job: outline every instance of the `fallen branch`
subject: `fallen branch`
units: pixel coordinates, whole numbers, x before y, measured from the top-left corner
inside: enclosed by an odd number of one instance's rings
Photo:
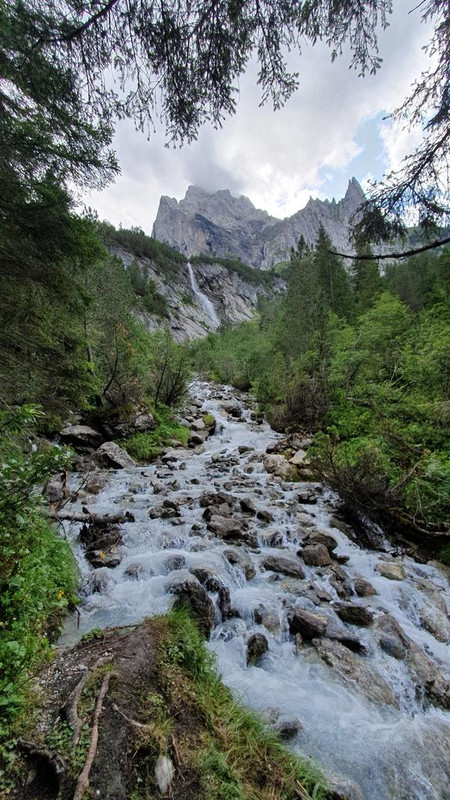
[[[113,703],[112,708],[118,713],[131,725],[136,728],[140,730],[148,730],[149,726],[131,718],[124,713],[117,705],[118,704]]]
[[[104,515],[88,512],[79,512],[65,511],[64,510],[51,512],[50,516],[60,520],[85,523],[93,522],[100,525],[110,523],[118,524],[134,521],[134,515],[129,512],[110,515],[106,514]]]
[[[89,749],[84,766],[78,778],[77,784],[73,800],[82,800],[85,791],[89,784],[89,776],[96,755],[98,743],[98,730],[99,720],[102,710],[103,701],[107,693],[111,677],[116,676],[116,672],[109,672],[104,675],[101,687],[98,695],[93,718],[91,741]]]
[[[397,259],[413,256],[432,249],[435,249],[444,245],[450,243],[450,237],[446,237],[421,247],[407,250],[397,253],[393,252],[385,254],[375,254],[355,255],[337,252],[332,250],[327,251],[331,254],[357,261]]]

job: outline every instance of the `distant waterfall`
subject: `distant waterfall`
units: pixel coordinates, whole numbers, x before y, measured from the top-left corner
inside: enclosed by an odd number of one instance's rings
[[[220,327],[221,322],[212,303],[209,299],[199,288],[191,263],[187,263],[192,290],[199,304],[214,325],[214,327]]]

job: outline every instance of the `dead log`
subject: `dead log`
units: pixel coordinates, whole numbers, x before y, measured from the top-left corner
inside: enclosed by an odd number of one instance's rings
[[[103,515],[89,512],[77,512],[62,510],[58,511],[54,511],[49,515],[61,521],[67,521],[85,523],[93,522],[97,524],[102,525],[110,523],[115,524],[119,524],[129,522],[134,522],[135,518],[133,514],[129,512],[108,515],[108,514]]]

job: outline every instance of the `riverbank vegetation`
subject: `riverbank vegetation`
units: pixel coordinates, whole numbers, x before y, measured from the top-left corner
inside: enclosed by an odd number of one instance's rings
[[[287,276],[288,294],[276,305],[261,305],[259,319],[193,344],[194,363],[211,377],[252,390],[274,428],[285,431],[300,429],[315,433],[311,459],[316,473],[341,493],[343,499],[378,521],[416,532],[448,528],[450,521],[450,457],[448,433],[450,420],[450,250],[418,256],[389,267],[382,277],[374,260],[357,260],[350,275],[332,250],[328,236],[321,230],[315,249],[309,250],[302,241],[292,256]]]
[[[133,800],[169,795],[182,800],[284,800],[324,800],[328,797],[323,777],[311,761],[293,756],[282,744],[277,736],[255,715],[239,705],[219,678],[215,662],[196,626],[185,611],[179,610],[126,628],[90,632],[72,651],[59,654],[54,672],[42,677],[50,701],[24,729],[29,751],[22,751],[15,764],[15,787],[12,798],[28,797],[26,780],[30,770],[26,752],[43,753],[41,771],[56,763],[63,765],[56,780],[61,796],[73,797],[87,758],[93,727],[93,714],[101,688],[106,688],[100,714],[100,733],[95,758],[95,786],[102,795],[113,784],[117,792]],[[61,717],[61,708],[68,709],[74,701],[73,675],[83,676],[74,711],[80,722],[75,746],[71,728]]]
[[[64,614],[74,599],[78,578],[73,555],[69,545],[46,520],[42,513],[42,498],[39,490],[52,473],[60,472],[67,467],[70,453],[64,449],[48,446],[43,450],[37,449],[35,432],[40,412],[32,406],[25,406],[17,410],[0,412],[0,454],[1,470],[0,493],[0,523],[2,556],[0,571],[0,789],[4,784],[12,751],[11,732],[19,717],[24,714],[33,674],[52,653],[51,643],[58,629]]]

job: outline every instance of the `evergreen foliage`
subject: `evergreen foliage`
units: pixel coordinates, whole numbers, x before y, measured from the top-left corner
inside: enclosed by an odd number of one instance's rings
[[[255,285],[261,285],[272,286],[274,282],[274,273],[253,268],[243,263],[240,259],[232,258],[225,258],[207,255],[202,255],[190,257],[192,265],[201,264],[218,264],[224,267],[231,273],[235,273],[246,282]]]
[[[373,268],[373,262],[360,262],[347,298],[335,288],[349,285],[340,273],[341,265],[333,258],[326,260],[328,247],[322,232],[316,250],[310,252],[302,241],[292,254],[288,275],[288,292],[276,309],[262,306],[259,327],[249,322],[221,335],[213,335],[194,346],[195,363],[217,378],[242,386],[242,375],[246,375],[246,386],[251,386],[272,424],[279,430],[299,429],[315,432],[312,460],[316,473],[330,483],[352,507],[359,507],[376,520],[416,530],[437,529],[450,525],[450,457],[448,433],[450,421],[450,352],[449,251],[423,256],[389,268],[384,279]]]

